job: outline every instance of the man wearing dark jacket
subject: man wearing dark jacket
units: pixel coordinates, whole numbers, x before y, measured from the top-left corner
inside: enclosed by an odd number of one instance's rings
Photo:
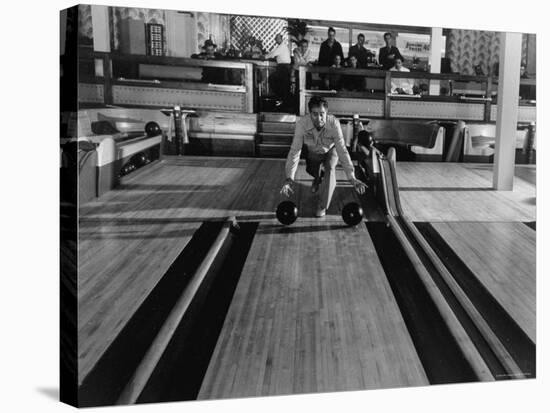
[[[357,60],[357,68],[367,68],[368,63],[372,63],[374,58],[374,54],[364,47],[365,38],[364,34],[360,33],[357,37],[357,44],[350,47],[348,56],[348,60],[353,56],[355,56]]]
[[[384,70],[388,70],[395,65],[395,59],[399,58],[403,61],[403,57],[400,53],[398,48],[392,45],[393,38],[392,34],[388,32],[384,34],[384,39],[387,46],[380,48],[379,53],[379,62],[382,66]]]
[[[335,39],[335,29],[331,27],[328,30],[328,38],[321,44],[319,53],[318,62],[319,66],[331,66],[334,62],[334,57],[339,54],[343,62],[344,57],[341,44]]]

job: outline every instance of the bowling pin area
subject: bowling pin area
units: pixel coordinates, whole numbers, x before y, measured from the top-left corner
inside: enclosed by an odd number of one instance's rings
[[[369,186],[366,195],[357,195],[338,165],[337,186],[325,218],[316,218],[310,178],[301,160],[291,201],[297,206],[298,218],[288,226],[278,222],[275,211],[284,198],[279,192],[285,179],[284,159],[193,156],[162,156],[121,179],[118,187],[79,205],[78,262],[78,383],[81,403],[88,406],[181,400],[195,400],[389,388],[435,384],[536,378],[535,360],[536,214],[535,165],[516,165],[513,191],[493,190],[493,164],[392,161],[383,155],[373,158],[377,173],[357,165],[358,176]],[[352,201],[362,206],[363,218],[357,225],[346,225],[341,210]]]

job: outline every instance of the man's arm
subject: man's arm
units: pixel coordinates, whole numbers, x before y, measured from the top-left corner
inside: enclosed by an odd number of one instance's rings
[[[404,59],[399,50],[396,46],[395,48],[395,55],[394,59],[400,58],[403,62]]]
[[[343,50],[341,45],[338,41],[337,46],[338,44],[339,54],[340,56],[343,63],[344,57]]]
[[[323,42],[320,47],[319,51],[318,60],[319,65],[325,65],[325,43]]]
[[[410,78],[401,78],[401,87],[404,93],[407,94],[412,94],[414,93],[413,88],[414,84],[414,80]],[[409,72],[411,71],[405,68],[403,68],[407,70],[401,70],[404,72]]]
[[[296,123],[293,140],[287,157],[285,168],[286,176],[287,180],[294,180],[295,175],[299,162],[301,152],[304,140],[304,133],[305,131],[302,123],[299,119]]]
[[[407,94],[413,94],[414,90],[413,91],[414,82],[413,80],[408,78],[401,79],[402,81],[402,88],[404,93]]]
[[[386,64],[387,55],[387,51],[385,47],[379,49],[379,64],[383,66],[387,65]]]
[[[391,82],[391,93],[398,93],[398,88],[399,90],[400,86],[397,82],[397,79],[392,79]]]
[[[391,87],[390,92],[393,93],[398,93],[398,89],[401,88],[401,79],[399,78],[394,78],[392,75],[391,80]],[[392,72],[396,71],[395,69],[391,68],[390,67],[389,71]]]
[[[272,59],[277,57],[278,53],[279,46],[277,44],[274,49],[269,52],[265,57],[267,59]]]
[[[354,50],[355,46],[354,45],[350,47],[348,51],[348,61],[349,59],[353,54],[354,56]]]

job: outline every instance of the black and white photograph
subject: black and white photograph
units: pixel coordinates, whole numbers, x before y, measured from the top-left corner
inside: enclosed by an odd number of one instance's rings
[[[40,76],[40,51],[19,69],[36,80],[12,82],[31,98],[13,108],[28,115],[16,137],[22,174],[30,175],[32,183],[15,186],[35,200],[16,202],[28,218],[29,244],[19,267],[45,268],[26,280],[26,289],[12,290],[22,308],[29,306],[37,322],[17,322],[6,340],[27,349],[24,356],[12,357],[20,367],[12,377],[44,377],[32,359],[46,359],[54,385],[40,384],[33,392],[62,409],[102,407],[204,409],[232,404],[234,411],[260,411],[259,401],[273,411],[333,410],[381,410],[400,400],[402,411],[411,392],[418,395],[411,409],[437,403],[442,411],[457,406],[466,388],[501,403],[521,387],[533,393],[543,378],[541,312],[541,198],[544,122],[541,110],[545,36],[538,25],[498,23],[498,2],[493,17],[465,2],[472,21],[444,18],[454,6],[434,3],[372,5],[348,0],[313,5],[282,1],[268,4],[136,1],[107,4],[52,4],[46,21],[59,35],[52,49],[53,74]],[[41,151],[33,139],[50,148],[40,156],[52,165],[51,190],[42,185],[41,169],[49,169],[26,156]],[[54,237],[37,247],[43,230],[31,223],[38,218],[53,225]],[[46,132],[32,114],[45,110],[57,131]],[[32,280],[47,274],[51,295]],[[39,50],[41,28],[36,26],[30,41]],[[53,269],[39,256],[54,250]],[[51,95],[31,85],[51,82]],[[517,2],[518,17],[528,19],[528,11]],[[51,309],[55,317],[49,324],[39,320]],[[29,329],[32,339],[16,338],[19,331]],[[534,406],[535,397],[526,397],[519,406]],[[435,403],[432,393],[452,392]],[[39,293],[47,303],[23,297]],[[337,400],[360,397],[351,405]],[[327,402],[307,403],[314,396]],[[29,211],[50,214],[41,219]],[[41,200],[45,190],[54,200]],[[13,305],[4,315],[16,316]]]
[[[347,21],[80,4],[61,11],[61,111],[60,115],[61,227],[61,400],[80,407],[283,395],[536,378],[536,161],[537,155],[536,34]]]

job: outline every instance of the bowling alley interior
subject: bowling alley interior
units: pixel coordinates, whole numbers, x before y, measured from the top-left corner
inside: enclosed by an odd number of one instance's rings
[[[92,5],[80,5],[60,11],[60,122],[61,324],[61,401],[79,407],[302,394],[536,378],[536,156],[537,152],[536,33],[527,33],[300,18],[289,15],[269,16]]]

